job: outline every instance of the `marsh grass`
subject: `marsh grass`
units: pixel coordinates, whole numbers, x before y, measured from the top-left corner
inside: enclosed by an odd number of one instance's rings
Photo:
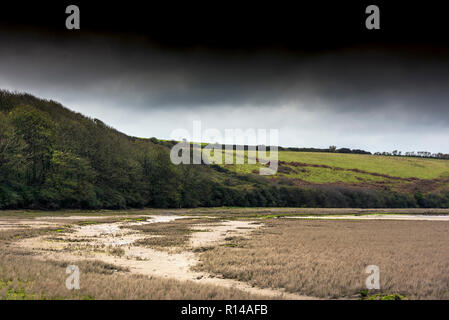
[[[21,228],[5,230],[0,230],[0,242],[11,241],[15,241],[23,239],[37,237],[43,235],[56,235],[68,232],[71,232],[68,226],[64,227],[54,228]]]
[[[175,209],[166,212],[196,216],[165,223],[158,223],[124,227],[140,231],[146,237],[135,244],[162,250],[192,250],[202,258],[198,270],[214,273],[220,277],[237,279],[259,287],[284,288],[289,292],[327,298],[400,299],[449,299],[449,222],[413,221],[298,220],[281,218],[298,215],[394,213],[403,214],[446,214],[449,210],[425,209],[394,210],[390,209],[314,209],[292,208],[224,208]],[[46,240],[57,241],[67,238],[62,235],[71,231],[70,223],[78,226],[80,221],[68,219],[58,227],[46,228],[23,228],[0,230],[0,299],[239,299],[256,298],[240,291],[194,283],[132,275],[119,267],[92,260],[70,262],[79,265],[82,273],[81,291],[70,291],[65,288],[65,268],[69,262],[43,261],[34,258],[31,252],[9,246],[12,242],[31,237],[46,236]],[[220,221],[233,219],[263,222],[265,227],[252,231],[250,239],[239,236],[228,236],[223,243],[211,247],[189,248],[188,241],[193,232],[207,232],[211,230],[196,230],[195,226],[204,224],[208,226],[219,225]],[[63,249],[68,252],[87,251],[101,252],[122,257],[121,249],[92,243],[90,238],[67,239],[68,245]],[[365,297],[361,296],[367,274],[363,272],[368,264],[378,265],[381,270],[381,291],[368,291]],[[108,218],[85,224],[108,223],[115,221],[136,222],[143,220],[130,215],[129,218]]]
[[[121,257],[125,255],[125,250],[123,248],[116,246],[109,246],[107,250],[107,253],[114,256]]]
[[[137,299],[141,300],[202,299],[263,299],[263,296],[251,295],[235,289],[194,283],[189,281],[183,282],[174,280],[127,274],[126,269],[110,264],[94,260],[70,261],[43,261],[35,259],[19,252],[9,253],[2,251],[0,255],[0,299],[84,299],[88,300],[95,299]],[[68,290],[65,286],[66,276],[66,267],[70,264],[76,264],[80,270],[80,290]]]
[[[424,221],[343,221],[276,219],[267,219],[265,228],[254,231],[250,239],[228,239],[225,245],[201,253],[201,263],[196,269],[247,282],[258,287],[284,288],[289,292],[327,298],[357,298],[365,287],[365,281],[368,276],[365,272],[366,265],[379,265],[381,290],[370,291],[369,296],[377,294],[381,297],[396,294],[414,299],[449,299],[449,223]]]

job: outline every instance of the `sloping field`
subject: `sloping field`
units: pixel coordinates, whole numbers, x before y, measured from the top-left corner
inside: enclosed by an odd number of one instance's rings
[[[279,151],[278,156],[279,164],[277,172],[272,178],[286,178],[293,179],[297,182],[312,184],[345,184],[378,187],[389,187],[396,190],[411,191],[415,190],[430,191],[447,189],[449,185],[449,161],[436,159],[367,155],[308,152]],[[245,152],[244,164],[222,165],[229,170],[249,174],[258,174],[262,164],[248,164],[248,158],[255,160],[255,156]],[[259,159],[264,158],[259,155]]]
[[[407,157],[380,156],[370,155],[349,154],[327,153],[293,152],[285,151],[279,151],[279,160],[287,162],[301,162],[311,164],[316,164],[347,169],[355,169],[398,177],[405,178],[415,177],[421,179],[431,179],[444,177],[449,178],[449,161],[436,159],[415,158]]]

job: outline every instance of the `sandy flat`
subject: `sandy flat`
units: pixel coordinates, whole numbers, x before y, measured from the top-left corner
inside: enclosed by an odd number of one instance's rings
[[[191,236],[189,244],[194,248],[211,246],[224,241],[226,237],[235,236],[242,236],[249,233],[249,232],[262,226],[262,224],[252,222],[250,221],[234,220],[232,221],[226,221],[219,224],[207,225],[209,224],[204,224],[194,227],[195,230],[200,230],[203,232],[196,232]]]

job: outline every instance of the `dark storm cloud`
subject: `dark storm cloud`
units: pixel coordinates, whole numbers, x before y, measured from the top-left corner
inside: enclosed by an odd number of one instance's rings
[[[86,35],[66,38],[29,34],[1,33],[0,38],[0,87],[29,92],[66,103],[102,107],[120,108],[128,113],[157,112],[174,112],[168,117],[175,117],[185,111],[211,112],[225,110],[237,110],[240,116],[250,121],[254,114],[247,111],[257,108],[268,115],[278,112],[289,112],[282,115],[287,123],[294,117],[300,117],[302,112],[314,114],[313,120],[317,126],[331,126],[321,121],[358,121],[365,124],[372,134],[390,129],[392,124],[404,132],[442,128],[446,130],[449,126],[449,56],[447,50],[432,52],[432,48],[390,47],[357,47],[328,51],[305,52],[270,49],[254,51],[232,50],[228,51],[199,48],[180,50],[172,50],[155,46],[144,38],[133,38]],[[279,117],[279,123],[269,123],[282,129],[285,122]]]
[[[112,38],[91,37],[66,40],[58,38],[53,41],[37,37],[7,37],[3,36],[0,58],[2,75],[12,80],[24,81],[35,86],[53,86],[81,94],[109,92],[111,88],[122,89],[119,96],[133,100],[133,105],[152,108],[176,106],[210,106],[226,104],[237,105],[262,105],[271,106],[281,103],[295,102],[299,99],[312,100],[319,99],[328,103],[330,108],[352,111],[388,107],[394,104],[417,110],[425,107],[427,111],[446,112],[445,102],[448,94],[446,89],[449,83],[448,56],[413,56],[404,50],[389,52],[385,49],[373,49],[359,48],[314,54],[307,54],[270,51],[245,54],[241,52],[224,55],[219,52],[203,52],[201,48],[178,53],[142,45],[142,41],[128,41]]]

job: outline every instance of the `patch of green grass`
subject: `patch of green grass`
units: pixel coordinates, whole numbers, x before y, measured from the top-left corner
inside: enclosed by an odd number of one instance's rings
[[[104,221],[81,221],[77,223],[79,224],[78,225],[82,226],[93,225],[104,223]]]
[[[148,218],[143,217],[140,217],[136,218],[125,218],[121,220],[124,222],[140,222],[148,220]]]
[[[367,297],[369,292],[368,291],[367,289],[363,289],[360,291],[360,295],[362,299],[366,298]]]
[[[361,300],[403,300],[407,299],[406,297],[395,293],[393,294],[385,294],[380,293],[376,294],[367,296],[369,295],[362,296]]]
[[[378,176],[374,176],[369,174],[350,171],[342,170],[338,170],[330,168],[314,167],[306,167],[301,170],[297,170],[285,175],[289,178],[295,178],[303,180],[308,182],[315,183],[334,183],[338,182],[353,183],[369,182],[373,183],[387,180],[389,183],[390,181],[384,177]]]
[[[27,293],[25,289],[28,283],[27,281],[13,280],[15,281],[9,280],[0,280],[0,299],[9,300],[20,300],[31,299],[35,298],[35,295]]]

